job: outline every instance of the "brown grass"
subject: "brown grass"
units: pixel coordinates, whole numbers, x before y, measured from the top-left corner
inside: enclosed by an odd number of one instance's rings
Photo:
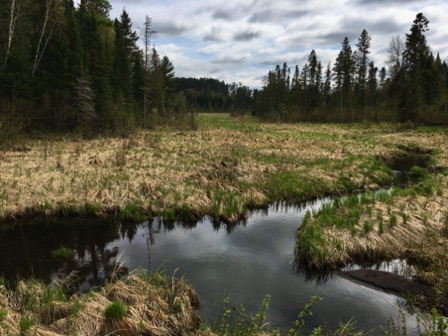
[[[336,257],[345,262],[357,257],[363,257],[367,259],[374,259],[380,257],[392,257],[404,254],[404,252],[419,245],[428,232],[434,231],[441,232],[443,228],[443,213],[446,211],[448,203],[448,196],[434,196],[426,198],[422,196],[418,197],[411,196],[395,198],[393,204],[385,204],[382,202],[376,202],[373,206],[373,217],[366,213],[363,214],[357,226],[358,234],[354,235],[349,230],[337,231],[330,229],[325,230],[325,235],[327,239],[339,238],[344,248],[345,256]],[[367,233],[363,233],[363,222],[373,220],[373,229]],[[380,213],[384,224],[384,233],[380,234],[379,230],[377,213]],[[390,225],[390,219],[393,214],[397,219],[397,224],[392,227]],[[405,224],[401,214],[404,212],[408,214],[408,218]],[[427,217],[424,221],[425,213]]]
[[[319,246],[310,250],[306,256],[300,256],[302,260],[306,259],[309,266],[319,268],[332,267],[361,260],[379,260],[385,258],[395,258],[400,257],[409,259],[417,268],[419,279],[434,286],[444,292],[448,292],[448,176],[434,174],[431,178],[436,181],[439,191],[434,190],[428,195],[400,192],[383,201],[377,200],[372,204],[359,204],[362,214],[356,225],[355,229],[343,229],[335,227],[330,221],[322,226],[322,235],[319,239]],[[306,225],[322,225],[322,222],[316,224],[320,213],[317,213]],[[374,224],[372,228],[366,232],[364,226],[366,222]],[[299,234],[297,243],[300,244],[304,236]],[[382,229],[379,228],[382,221]]]
[[[31,335],[138,335],[180,335],[193,334],[198,328],[200,320],[197,314],[198,302],[197,296],[190,286],[185,283],[184,279],[176,280],[172,278],[169,284],[163,275],[155,274],[150,279],[134,274],[123,280],[119,280],[102,288],[99,292],[75,295],[67,301],[60,301],[44,302],[42,298],[46,289],[44,285],[31,281],[19,283],[16,291],[9,291],[4,286],[0,286],[0,307],[8,312],[0,324],[0,335],[20,335],[20,321],[23,315],[31,317],[37,322],[26,332]],[[119,321],[107,322],[104,316],[105,308],[115,299],[120,299],[128,307],[125,317]],[[30,304],[30,296],[34,297],[34,302]]]
[[[65,139],[31,140],[26,144],[30,151],[12,152],[3,152],[0,157],[0,220],[33,214],[97,214],[121,212],[132,216],[136,213],[148,216],[162,214],[169,209],[179,213],[187,212],[195,217],[211,214],[233,221],[245,212],[246,206],[260,206],[287,196],[273,190],[267,181],[284,172],[294,172],[305,178],[311,178],[323,181],[324,189],[318,193],[346,192],[337,183],[341,168],[355,187],[378,188],[377,184],[365,176],[365,172],[358,167],[364,158],[391,155],[398,151],[396,144],[417,142],[421,145],[440,148],[447,137],[439,134],[429,134],[422,136],[412,133],[397,134],[394,130],[386,127],[367,129],[334,125],[307,125],[261,124],[251,119],[234,119],[221,115],[206,115],[199,118],[200,129],[194,132],[164,131],[142,131],[130,139],[104,138],[91,140]],[[446,164],[448,158],[444,151],[438,158],[440,164]],[[302,194],[307,197],[306,187]],[[317,196],[309,192],[310,197]]]

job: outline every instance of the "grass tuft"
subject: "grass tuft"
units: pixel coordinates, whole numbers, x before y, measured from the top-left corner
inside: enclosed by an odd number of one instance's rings
[[[23,316],[20,318],[19,325],[20,333],[23,334],[27,331],[34,325],[36,324],[36,322],[32,317],[28,316]]]
[[[115,300],[105,308],[104,313],[105,320],[110,323],[119,321],[123,320],[126,314],[127,309],[125,304],[119,300]]]

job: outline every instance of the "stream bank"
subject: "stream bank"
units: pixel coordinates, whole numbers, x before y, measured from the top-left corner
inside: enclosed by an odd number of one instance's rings
[[[355,262],[397,258],[407,259],[416,267],[417,273],[413,280],[370,270],[341,272],[342,276],[406,297],[413,297],[419,306],[427,308],[437,307],[442,314],[447,314],[446,307],[447,299],[444,293],[448,293],[448,207],[448,174],[432,168],[433,157],[429,156],[430,150],[416,150],[394,158],[388,158],[387,162],[396,173],[399,185],[388,191],[356,195],[336,200],[316,212],[307,214],[303,224],[297,232],[296,243],[296,258],[303,267],[332,270],[337,270],[340,266]]]

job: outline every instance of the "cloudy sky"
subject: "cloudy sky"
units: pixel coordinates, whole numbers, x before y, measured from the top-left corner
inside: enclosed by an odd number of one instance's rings
[[[448,59],[448,0],[286,0],[109,0],[113,7],[111,18],[118,17],[124,8],[130,13],[135,31],[141,31],[146,14],[152,19],[153,29],[158,32],[153,39],[153,43],[161,55],[167,55],[174,64],[177,77],[209,77],[231,82],[240,82],[253,88],[260,87],[264,76],[278,64],[285,62],[293,69],[296,64],[301,68],[305,63],[310,50],[315,49],[319,58],[324,66],[335,59],[345,36],[349,37],[353,49],[362,30],[366,29],[372,38],[370,58],[379,66],[383,66],[387,57],[387,46],[392,37],[398,35],[405,37],[417,13],[422,12],[430,21],[430,31],[425,34],[434,53],[440,52],[442,59]]]

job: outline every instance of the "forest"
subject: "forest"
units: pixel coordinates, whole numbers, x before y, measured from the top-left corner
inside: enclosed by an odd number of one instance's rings
[[[0,1],[0,20],[2,27],[0,35],[1,52],[0,57],[0,127],[4,143],[23,132],[79,132],[86,136],[101,134],[128,135],[138,127],[151,128],[161,123],[177,123],[186,118],[186,111],[216,111],[249,110],[252,105],[252,90],[240,84],[226,84],[215,79],[197,79],[175,78],[174,66],[168,57],[159,55],[152,43],[153,30],[151,18],[146,17],[142,31],[134,30],[130,16],[124,9],[119,18],[110,19],[111,4],[106,0],[83,0],[78,7],[72,0],[47,0],[43,1],[19,0]]]
[[[254,114],[268,120],[318,122],[403,122],[435,125],[448,124],[448,65],[446,61],[442,61],[440,55],[434,56],[424,34],[429,30],[429,20],[420,12],[416,17],[404,39],[397,35],[389,42],[388,49],[389,58],[387,62],[388,70],[384,66],[380,69],[369,58],[371,37],[365,29],[361,32],[354,51],[347,36],[343,40],[341,49],[335,61],[325,66],[319,60],[315,50],[310,51],[307,62],[301,70],[297,65],[292,72],[288,64],[279,65],[266,76],[262,91],[254,91],[255,101]]]
[[[320,62],[317,53],[312,49],[305,64],[301,69],[297,64],[292,71],[288,64],[278,65],[265,77],[262,88],[253,90],[240,83],[227,84],[217,79],[205,78],[176,78],[173,64],[167,56],[160,56],[152,42],[153,30],[151,18],[147,16],[142,31],[134,30],[130,16],[124,8],[119,18],[110,19],[111,4],[106,0],[82,0],[78,7],[72,0],[48,0],[37,2],[29,0],[1,0],[0,5],[0,20],[2,27],[0,35],[0,129],[4,146],[19,134],[38,132],[77,132],[89,137],[99,134],[130,135],[137,127],[152,128],[162,123],[181,123],[186,117],[194,128],[194,112],[229,112],[233,114],[252,114],[264,120],[290,122],[404,122],[437,125],[448,123],[448,65],[438,54],[434,55],[424,35],[429,28],[429,20],[421,13],[417,15],[404,39],[397,35],[389,42],[387,67],[378,68],[369,58],[371,37],[367,31],[363,30],[353,50],[347,37],[343,40],[341,49],[335,61],[325,66]]]

